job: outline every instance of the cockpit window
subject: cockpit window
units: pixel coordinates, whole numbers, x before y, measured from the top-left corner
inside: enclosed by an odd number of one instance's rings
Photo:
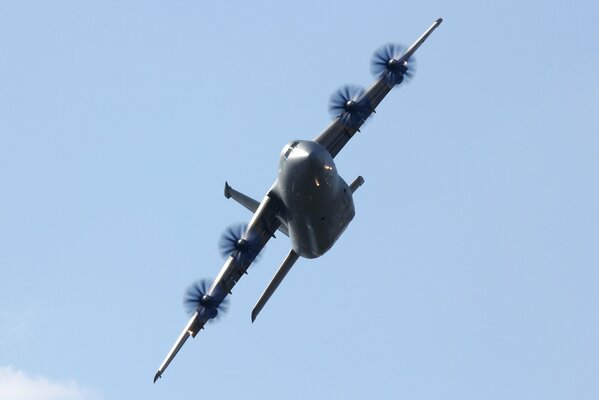
[[[294,141],[289,147],[286,151],[284,155],[284,158],[287,159],[292,151],[300,142],[298,141]]]

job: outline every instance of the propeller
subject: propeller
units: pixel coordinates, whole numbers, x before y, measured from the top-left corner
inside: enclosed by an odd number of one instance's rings
[[[399,62],[399,58],[404,54],[405,50],[403,46],[397,44],[389,43],[377,49],[373,55],[371,62],[371,72],[378,78],[384,77],[390,86],[394,86],[401,83],[404,79],[413,77],[413,70],[415,67],[415,60],[411,58],[403,62]]]
[[[363,88],[353,85],[347,85],[340,88],[335,92],[332,95],[329,102],[329,112],[333,118],[337,117],[346,125],[353,126],[358,125],[366,120],[371,110],[368,100],[364,95],[365,91]]]
[[[222,256],[226,258],[232,255],[235,257],[239,257],[241,262],[252,262],[259,256],[259,250],[255,240],[249,239],[243,237],[247,229],[247,224],[243,223],[240,223],[229,226],[223,233],[219,241],[219,249]]]
[[[206,294],[209,288],[208,280],[202,279],[195,282],[188,287],[185,293],[183,302],[186,312],[190,314],[202,307],[204,307],[205,311],[210,318],[218,318],[220,312],[224,312],[228,311],[229,301],[226,297],[218,305],[213,298]]]

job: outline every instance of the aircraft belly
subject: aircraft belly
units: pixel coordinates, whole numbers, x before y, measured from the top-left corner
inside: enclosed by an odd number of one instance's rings
[[[327,252],[333,245],[354,217],[355,211],[351,192],[347,189],[338,196],[331,195],[324,201],[314,198],[309,201],[297,201],[290,205],[289,232],[293,250],[301,256],[307,258],[316,258]]]
[[[346,182],[339,176],[333,159],[328,150],[318,143],[310,141],[294,141],[283,149],[277,186],[277,190],[284,205],[292,248],[299,255],[306,258],[317,258],[328,251],[345,229],[354,216],[354,209],[352,193]]]

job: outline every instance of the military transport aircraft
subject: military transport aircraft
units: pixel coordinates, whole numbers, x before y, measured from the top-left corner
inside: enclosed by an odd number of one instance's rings
[[[281,152],[277,178],[260,203],[225,184],[224,197],[233,199],[251,211],[253,215],[248,225],[228,228],[220,242],[221,251],[226,258],[224,265],[212,284],[208,285],[206,281],[199,281],[188,289],[184,302],[191,314],[191,318],[155,374],[154,383],[160,377],[189,337],[195,337],[208,321],[215,318],[226,309],[228,302],[226,297],[248,269],[266,243],[278,231],[289,237],[291,244],[291,250],[254,307],[251,315],[252,323],[299,257],[316,258],[326,253],[341,235],[353,218],[355,213],[352,194],[365,182],[360,175],[349,186],[339,175],[333,159],[359,129],[391,89],[411,77],[413,66],[412,55],[442,22],[440,17],[406,50],[399,45],[389,44],[378,49],[373,55],[372,70],[377,79],[368,91],[352,85],[343,87],[331,97],[329,109],[335,120],[314,140],[295,140],[286,145]]]

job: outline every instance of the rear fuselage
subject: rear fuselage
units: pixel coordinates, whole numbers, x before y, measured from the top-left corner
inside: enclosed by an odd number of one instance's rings
[[[313,141],[294,141],[285,146],[281,154],[276,190],[284,206],[288,228],[293,250],[301,256],[307,258],[317,258],[329,250],[351,221],[355,214],[352,193],[346,182],[339,176],[332,157],[326,148]]]

